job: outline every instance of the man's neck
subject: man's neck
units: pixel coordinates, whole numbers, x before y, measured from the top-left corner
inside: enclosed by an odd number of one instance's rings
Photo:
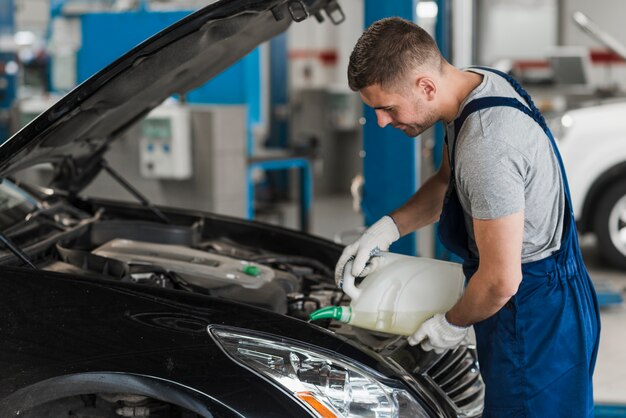
[[[472,91],[480,85],[483,79],[483,75],[469,71],[463,71],[447,63],[444,72],[444,77],[446,81],[446,89],[448,93],[449,100],[443,105],[442,119],[447,123],[453,121],[459,111],[462,102],[469,96]]]

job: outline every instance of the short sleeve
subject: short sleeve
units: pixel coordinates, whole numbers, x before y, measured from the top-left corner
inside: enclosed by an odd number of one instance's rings
[[[502,145],[488,150],[477,148],[471,148],[464,151],[463,156],[459,159],[456,174],[460,190],[464,194],[467,207],[465,209],[474,218],[483,220],[500,218],[524,210],[525,206],[525,183],[526,163],[522,155],[516,150],[506,144],[502,143]]]

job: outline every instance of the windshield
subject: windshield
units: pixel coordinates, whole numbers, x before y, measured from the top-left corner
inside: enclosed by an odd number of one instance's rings
[[[33,197],[11,182],[7,180],[3,180],[0,184],[0,230],[4,230],[17,223],[24,220],[27,215],[38,207],[38,202]]]

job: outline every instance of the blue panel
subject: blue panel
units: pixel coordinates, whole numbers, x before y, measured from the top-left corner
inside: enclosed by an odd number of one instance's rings
[[[0,51],[0,109],[10,109],[17,94],[17,78],[15,73],[9,74],[5,73],[5,67],[7,63],[13,63],[13,65],[17,66],[17,57],[15,52],[7,51]]]
[[[5,65],[9,62],[17,63],[17,58],[14,51],[8,50],[0,51],[0,143],[4,142],[8,138],[10,133],[8,112],[12,105],[17,93],[17,85],[16,74],[7,74],[5,71]],[[12,36],[15,31],[14,19],[15,15],[14,0],[0,0],[0,36]]]
[[[243,60],[240,60],[210,81],[196,89],[188,93],[186,97],[189,103],[206,103],[229,104],[233,105],[246,103],[245,86],[244,79],[245,81],[245,68]],[[256,50],[252,53],[258,54]]]
[[[288,89],[287,82],[288,78],[287,53],[287,34],[285,33],[272,38],[270,42],[270,62],[271,70],[270,75],[272,87],[271,99],[273,104],[286,104],[288,100]]]
[[[607,281],[594,281],[594,286],[596,291],[598,302],[600,308],[607,308],[613,306],[620,306],[623,302],[623,298],[621,294],[621,289],[611,283]]]
[[[449,42],[448,17],[448,0],[437,0],[438,9],[438,13],[435,30],[435,39],[442,55],[448,59],[450,47]],[[437,123],[434,129],[435,148],[433,154],[435,168],[439,168],[442,160],[442,153],[444,142],[445,131],[442,123]],[[462,260],[454,254],[448,251],[443,245],[438,238],[438,222],[435,226],[435,258],[460,262]]]
[[[5,68],[6,64],[12,62],[14,66],[17,66],[17,59],[15,52],[5,51],[0,51],[0,143],[4,142],[10,135],[9,111],[12,106],[17,94],[17,76],[15,73],[9,74],[6,73]]]
[[[626,405],[621,404],[596,404],[594,407],[594,418],[626,418]]]
[[[77,54],[77,81],[82,82],[132,48],[159,31],[188,15],[191,11],[150,12],[140,11],[115,13],[89,13],[81,16],[82,28],[82,45]],[[254,88],[258,93],[258,69],[259,55],[257,49],[247,56],[204,85],[188,93],[187,100],[191,103],[246,104],[250,99],[247,89]],[[251,117],[258,119],[258,98],[255,102],[256,109],[252,109]],[[116,28],[128,28],[123,30],[116,30]]]
[[[64,5],[66,0],[50,0],[50,20],[59,16],[62,14],[63,7]],[[49,29],[51,25],[48,25]]]
[[[415,7],[418,1],[410,0],[397,0],[391,1],[369,0],[365,0],[365,22],[364,20],[365,27],[367,27],[377,20],[387,17],[396,16],[404,18],[415,22]]]
[[[415,191],[417,187],[416,165],[415,160],[416,140],[408,137],[402,132],[389,126],[383,129],[378,126],[374,110],[368,107],[364,107],[364,114],[366,121],[363,138],[366,155],[364,159],[364,167],[365,185],[363,199],[363,209],[366,224],[370,225],[384,215],[402,205]]]
[[[271,107],[283,106],[287,104],[288,100],[287,83],[288,79],[287,34],[283,34],[273,38],[270,42],[270,87],[271,85],[270,97]],[[279,118],[274,111],[270,116],[270,136],[268,140],[268,146],[273,147],[284,148],[288,147],[288,122],[286,118]]]
[[[157,32],[188,15],[190,11],[164,12],[152,13],[138,12],[105,13],[92,13],[81,15],[82,45],[77,54],[77,81],[82,82],[129,50]]]
[[[379,129],[374,110],[364,106],[364,114],[366,122],[363,128],[363,143],[366,154],[363,163],[363,171],[365,179],[363,195],[363,210],[365,217],[365,224],[370,225],[378,219],[401,205],[416,191],[418,182],[418,172],[419,162],[416,158],[416,140],[406,137],[401,131],[388,127],[384,129]],[[376,0],[365,0],[365,27],[384,17],[397,16],[414,21],[415,2],[410,0],[384,1]],[[416,254],[415,233],[400,240],[391,247],[391,251],[412,255]]]
[[[0,0],[0,34],[7,34],[11,35],[15,32],[14,17],[15,16],[14,1],[12,0]]]
[[[442,55],[447,58],[449,58],[450,47],[449,26],[449,0],[437,0],[438,12],[435,30],[435,39]]]
[[[239,63],[243,65],[243,84],[244,92],[244,101],[247,105],[247,145],[248,155],[253,155],[254,147],[253,127],[261,121],[261,91],[260,68],[260,54],[258,48],[249,54]]]
[[[284,33],[271,39],[269,45],[270,54],[269,59],[270,70],[269,74],[270,80],[270,108],[274,109],[286,106],[288,101],[288,65],[287,42],[287,34]],[[289,123],[288,118],[278,112],[270,112],[269,117],[269,135],[265,145],[269,148],[280,148],[284,149],[289,147]],[[289,188],[289,174],[286,170],[270,173],[266,176],[268,185],[272,190],[272,194],[279,196],[287,196]]]

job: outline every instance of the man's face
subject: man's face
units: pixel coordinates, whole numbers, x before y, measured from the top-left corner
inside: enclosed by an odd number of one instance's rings
[[[379,85],[371,85],[360,90],[360,94],[364,103],[374,109],[377,117],[378,124],[382,128],[390,124],[395,128],[402,130],[408,137],[416,137],[435,124],[439,119],[436,114],[433,102],[421,97],[417,90],[409,88],[392,92],[386,91]]]

